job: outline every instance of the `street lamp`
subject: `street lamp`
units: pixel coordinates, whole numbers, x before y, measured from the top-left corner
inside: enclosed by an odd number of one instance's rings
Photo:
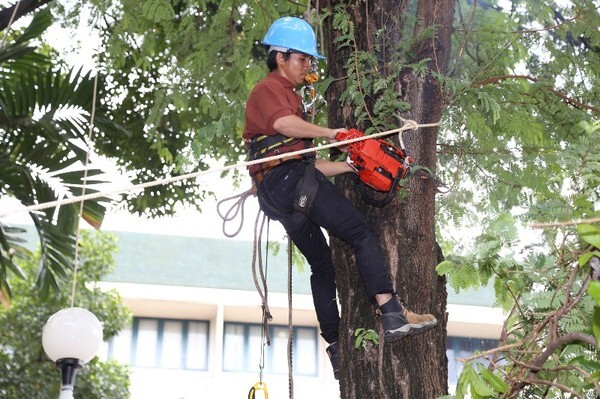
[[[84,365],[95,357],[103,341],[103,330],[101,324],[94,314],[82,308],[72,307],[57,312],[48,319],[42,333],[42,345],[47,355],[61,371],[62,381],[59,399],[73,399],[73,388],[76,374]]]

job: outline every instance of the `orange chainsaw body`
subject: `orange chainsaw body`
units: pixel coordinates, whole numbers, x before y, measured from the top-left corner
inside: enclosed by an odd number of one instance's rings
[[[404,178],[409,171],[412,161],[410,157],[407,157],[404,150],[395,147],[386,141],[381,139],[371,139],[367,139],[354,142],[347,145],[348,154],[353,166],[357,169],[359,180],[369,187],[377,191],[388,192],[396,185],[397,180]],[[343,141],[366,136],[363,133],[355,129],[351,129],[346,132],[338,132],[336,136],[336,141]]]

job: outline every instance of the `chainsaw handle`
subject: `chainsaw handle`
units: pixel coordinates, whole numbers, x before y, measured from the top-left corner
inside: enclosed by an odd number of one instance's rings
[[[337,132],[335,138],[337,142],[342,141],[359,138],[364,136],[364,133],[363,133],[356,129],[352,128],[346,131],[339,131]]]
[[[359,184],[359,191],[361,195],[362,200],[369,205],[381,208],[387,205],[393,199],[397,192],[401,177],[402,171],[399,170],[397,175],[394,179],[391,187],[386,196],[381,199],[376,199],[370,196],[367,191],[367,185],[359,179],[358,186]]]

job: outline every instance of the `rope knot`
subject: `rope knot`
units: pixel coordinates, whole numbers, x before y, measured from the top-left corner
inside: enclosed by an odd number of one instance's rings
[[[411,119],[405,119],[401,117],[400,118],[406,128],[406,130],[418,130],[419,126],[419,124],[415,121]]]

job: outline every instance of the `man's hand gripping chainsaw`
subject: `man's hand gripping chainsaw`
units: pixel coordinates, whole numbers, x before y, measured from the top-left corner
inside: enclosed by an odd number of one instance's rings
[[[413,160],[407,156],[405,150],[397,148],[383,139],[366,139],[353,142],[343,147],[348,151],[349,162],[357,171],[360,182],[359,187],[364,201],[371,205],[380,207],[384,206],[392,200],[398,189],[400,180],[408,175]],[[351,129],[346,132],[337,132],[336,141],[344,141],[364,137],[364,133],[355,129]],[[369,197],[363,185],[380,192],[386,192],[387,196],[379,200]]]

